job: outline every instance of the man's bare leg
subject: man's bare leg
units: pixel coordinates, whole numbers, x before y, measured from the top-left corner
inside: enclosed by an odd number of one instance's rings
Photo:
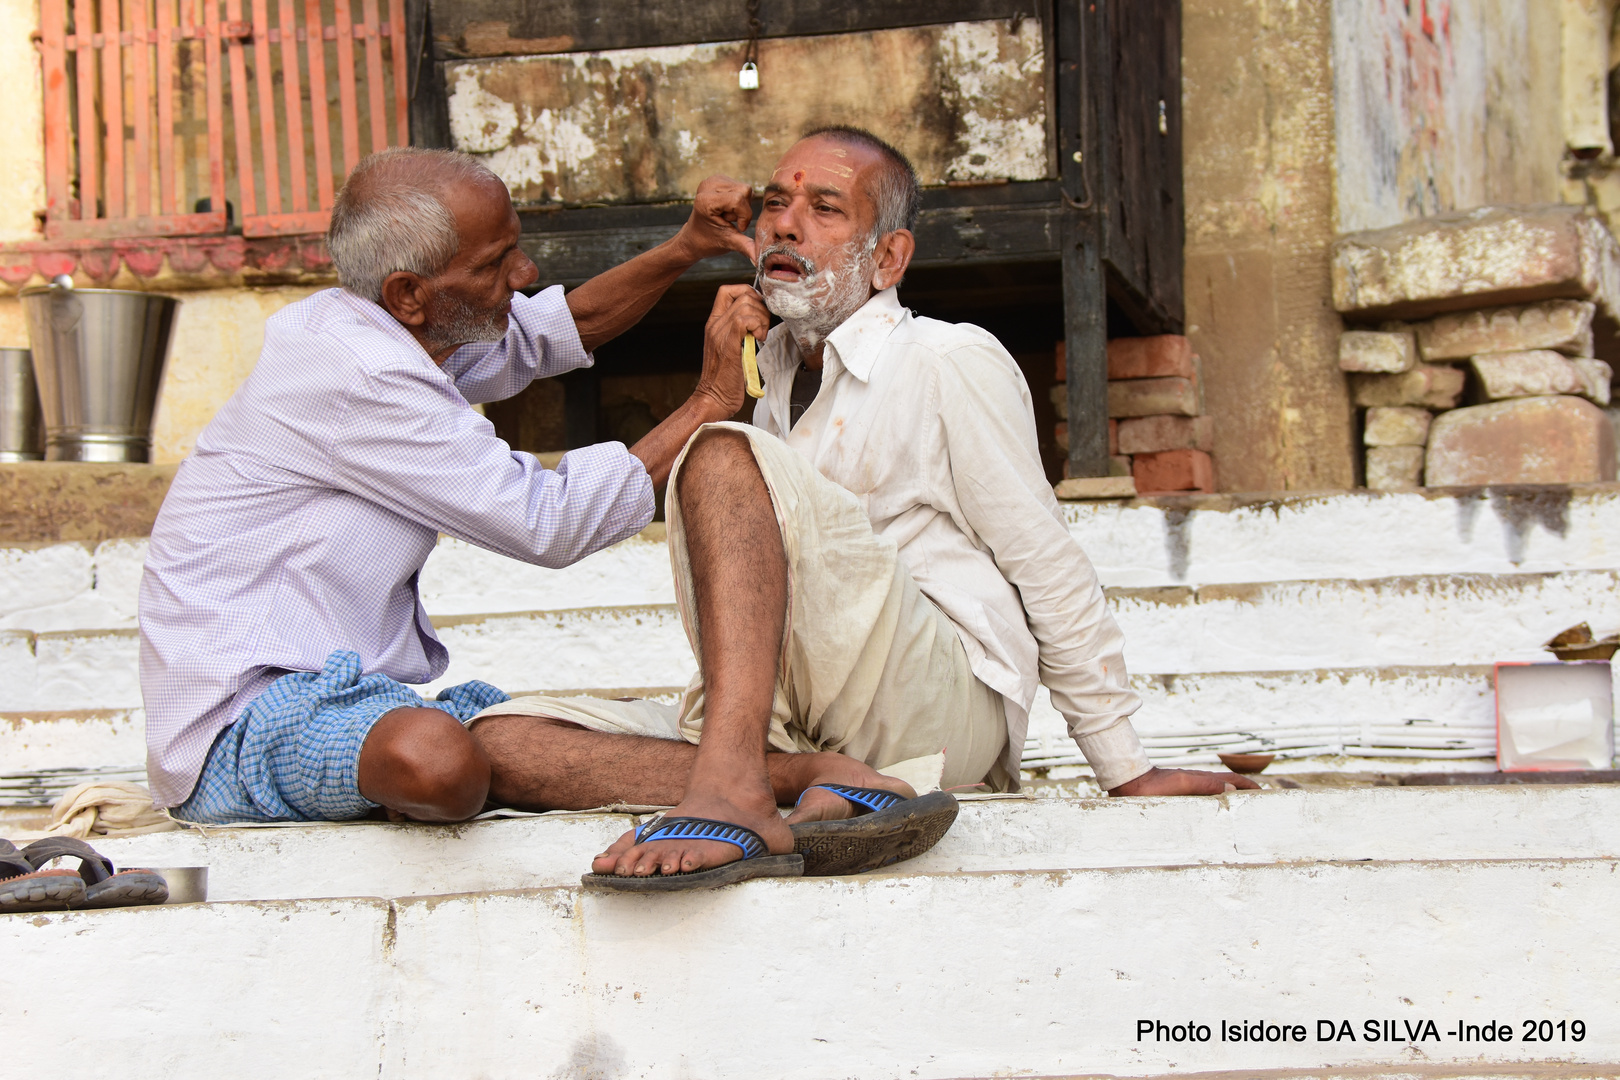
[[[767,488],[745,437],[728,431],[701,434],[689,450],[676,483],[696,591],[695,600],[705,697],[704,726],[683,796],[670,815],[706,818],[744,826],[759,834],[773,855],[791,852],[794,838],[779,815],[766,764],[767,737],[787,610],[788,576],[786,557]],[[643,875],[694,871],[736,860],[736,846],[717,841],[671,840],[634,845],[632,835],[616,844],[592,866],[598,872]]]
[[[910,788],[842,755],[783,755],[789,768],[803,771],[788,785],[773,784],[766,748],[788,602],[788,570],[782,539],[768,491],[746,437],[731,432],[712,432],[700,437],[689,450],[677,483],[689,559],[692,570],[705,697],[704,731],[684,791],[670,816],[702,817],[744,826],[758,833],[774,855],[792,851],[792,833],[775,808],[813,783],[832,781],[890,788],[912,796]],[[593,863],[595,872],[629,875],[688,872],[736,860],[740,855],[734,845],[715,841],[669,840],[637,845],[632,830]]]
[[[498,804],[525,810],[584,809],[615,804],[673,806],[683,801],[699,747],[682,741],[595,732],[563,720],[524,715],[491,715],[470,729],[491,764],[490,799]],[[860,762],[837,753],[773,753],[766,754],[766,769],[775,803],[792,805],[810,784],[832,780],[858,786],[873,786],[885,779]]]

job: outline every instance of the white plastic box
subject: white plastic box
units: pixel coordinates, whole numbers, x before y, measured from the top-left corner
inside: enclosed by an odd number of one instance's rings
[[[1614,754],[1614,726],[1610,661],[1593,660],[1545,663],[1498,663],[1495,667],[1498,767],[1504,771],[1609,770]]]

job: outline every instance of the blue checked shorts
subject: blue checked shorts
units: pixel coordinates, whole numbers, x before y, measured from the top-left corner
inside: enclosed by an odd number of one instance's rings
[[[330,653],[320,673],[294,672],[280,677],[243,709],[237,720],[216,739],[192,796],[170,813],[180,820],[208,824],[243,822],[342,820],[362,817],[378,806],[361,795],[358,786],[358,764],[362,745],[372,726],[385,714],[400,707],[437,708],[464,722],[489,706],[509,700],[509,696],[487,683],[472,681],[442,690],[435,701],[426,701],[409,687],[381,674],[363,675],[358,654],[349,650]]]

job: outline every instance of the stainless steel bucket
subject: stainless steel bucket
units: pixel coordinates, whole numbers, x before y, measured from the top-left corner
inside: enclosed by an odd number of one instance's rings
[[[45,461],[145,462],[149,460],[152,417],[178,304],[174,298],[144,292],[74,288],[63,282],[26,289],[20,293],[30,330],[34,370],[46,427]]]
[[[0,348],[0,462],[39,461],[42,457],[43,449],[39,398],[36,387],[30,350],[18,348]]]

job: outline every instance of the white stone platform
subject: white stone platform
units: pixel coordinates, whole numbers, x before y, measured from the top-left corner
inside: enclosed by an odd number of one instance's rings
[[[1247,793],[1193,800],[993,800],[970,804],[936,852],[890,872],[851,878],[753,882],[709,893],[644,897],[587,894],[564,880],[628,819],[611,815],[496,822],[457,827],[389,826],[211,831],[209,836],[150,835],[101,845],[115,856],[207,857],[221,888],[238,895],[355,890],[360,894],[0,918],[9,997],[0,1025],[18,1075],[53,1075],[100,1060],[132,1072],[209,1076],[870,1078],[1032,1076],[1609,1076],[1620,1055],[1620,938],[1611,915],[1620,901],[1620,792],[1601,787]],[[1304,1025],[1305,1042],[1237,1043],[1213,1036],[1222,1021]],[[1581,1042],[1524,1043],[1525,1019],[1584,1020]],[[1209,1042],[1139,1037],[1141,1021],[1210,1026]],[[1511,1024],[1512,1043],[1463,1043],[1446,1032],[1487,1021]],[[1349,1022],[1356,1040],[1317,1041],[1317,1021]]]

